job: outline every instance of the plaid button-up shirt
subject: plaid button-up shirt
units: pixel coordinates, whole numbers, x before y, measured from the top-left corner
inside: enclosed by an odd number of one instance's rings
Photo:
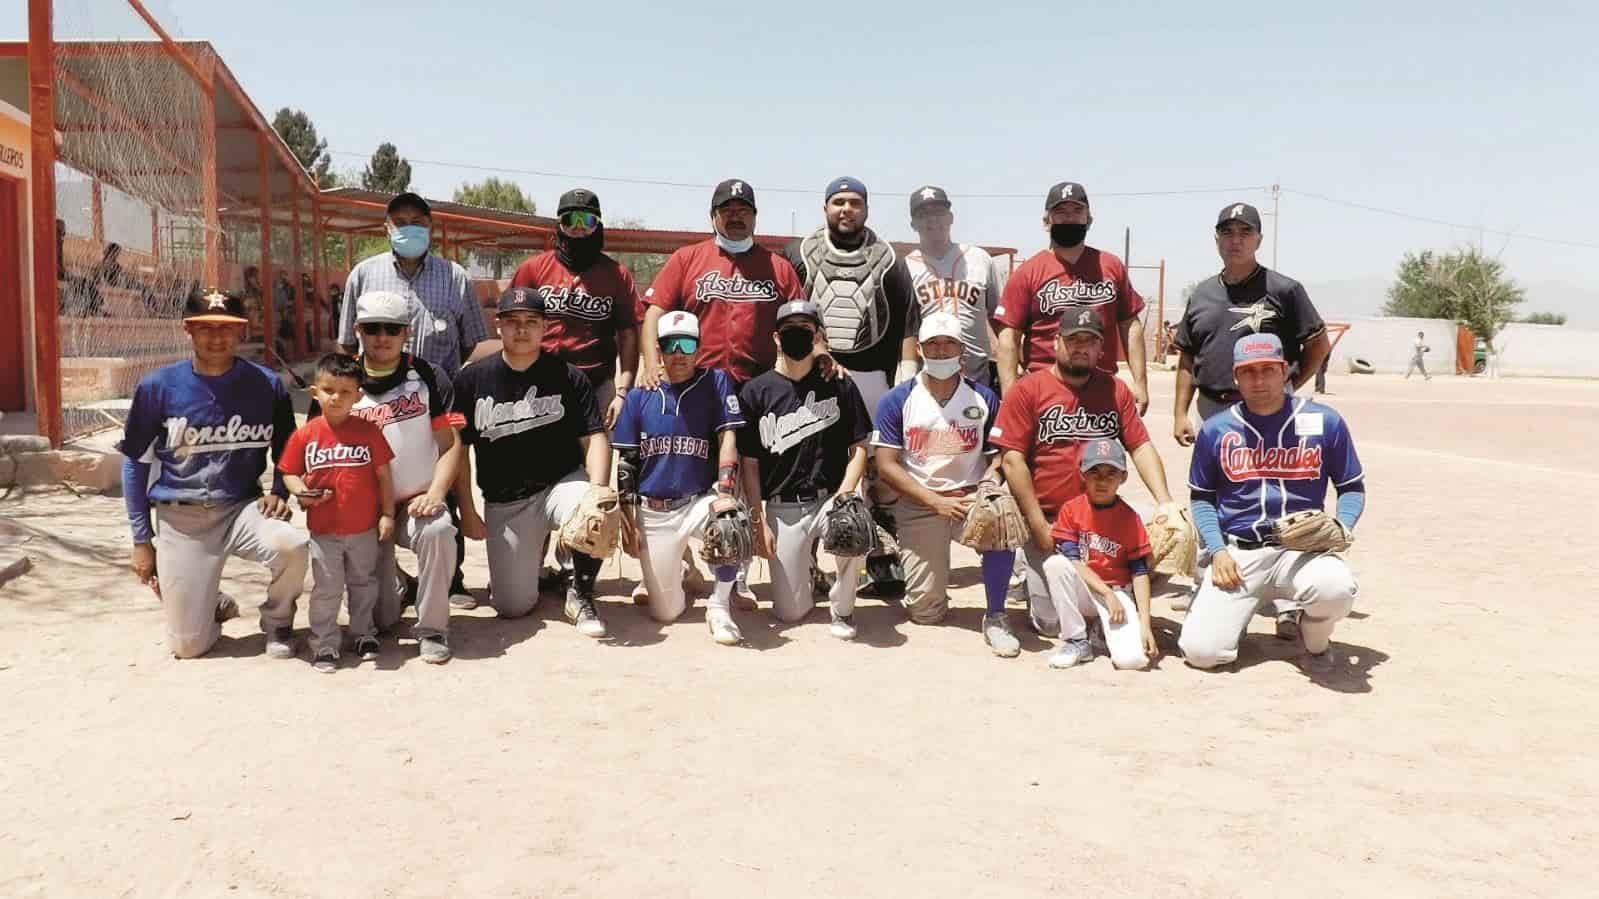
[[[480,342],[488,338],[488,332],[465,269],[458,264],[430,254],[423,257],[423,263],[414,278],[408,278],[402,273],[392,252],[385,252],[366,259],[356,265],[347,279],[340,317],[339,342],[344,345],[357,345],[355,321],[356,302],[363,293],[380,290],[395,292],[410,301],[412,312],[409,337],[405,350],[435,365],[453,379],[462,367],[462,360]]]

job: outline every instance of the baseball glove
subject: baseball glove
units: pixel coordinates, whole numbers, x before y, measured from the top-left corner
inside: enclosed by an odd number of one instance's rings
[[[617,544],[621,525],[618,492],[609,486],[590,486],[578,506],[564,524],[560,533],[561,543],[570,550],[588,555],[594,558],[604,558],[612,552]]]
[[[710,566],[738,565],[751,560],[753,553],[753,528],[748,509],[744,503],[735,497],[718,496],[713,502],[702,533],[701,558]]]
[[[1152,551],[1151,564],[1158,572],[1173,576],[1191,576],[1194,571],[1198,546],[1197,533],[1191,523],[1189,510],[1175,503],[1170,503],[1161,507],[1159,511],[1165,515],[1164,521],[1152,521],[1146,527]]]
[[[836,498],[825,517],[821,540],[822,547],[825,551],[838,557],[849,558],[867,556],[877,545],[876,525],[862,498],[855,494]]]
[[[1276,520],[1273,524],[1273,533],[1278,544],[1287,549],[1314,552],[1342,552],[1347,550],[1353,538],[1335,517],[1327,515],[1323,510],[1315,509],[1294,513]]]
[[[969,511],[958,539],[961,544],[979,551],[1012,550],[1024,545],[1030,539],[1030,529],[1014,498],[1003,488],[994,482],[982,482],[972,497],[973,503]]]

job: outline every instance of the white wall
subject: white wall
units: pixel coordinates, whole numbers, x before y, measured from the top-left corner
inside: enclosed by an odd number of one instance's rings
[[[1431,351],[1425,356],[1429,374],[1453,374],[1454,370],[1457,325],[1450,320],[1378,317],[1349,319],[1350,327],[1334,349],[1329,371],[1335,373],[1348,373],[1350,358],[1360,358],[1372,364],[1378,373],[1403,373],[1410,360],[1416,333],[1421,330]]]
[[[1575,329],[1564,326],[1514,323],[1506,326],[1495,342],[1500,355],[1498,373],[1502,376],[1599,378],[1599,331]]]

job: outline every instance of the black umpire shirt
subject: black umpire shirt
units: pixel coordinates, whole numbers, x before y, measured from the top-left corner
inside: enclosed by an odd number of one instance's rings
[[[1296,371],[1306,343],[1324,331],[1325,325],[1302,285],[1293,279],[1259,265],[1253,274],[1237,285],[1226,285],[1219,274],[1197,284],[1177,329],[1175,344],[1194,358],[1194,377],[1197,388],[1216,401],[1236,392],[1232,369],[1234,345],[1238,339],[1256,333],[1270,333],[1279,336],[1291,371]]]

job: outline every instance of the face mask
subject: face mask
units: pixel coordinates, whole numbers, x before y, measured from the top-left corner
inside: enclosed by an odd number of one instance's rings
[[[961,361],[959,357],[943,359],[924,358],[924,370],[932,377],[936,379],[946,379],[952,377],[960,371]]]
[[[1078,246],[1084,242],[1089,226],[1086,222],[1079,224],[1053,224],[1050,228],[1051,241],[1056,245],[1068,248]]]
[[[425,255],[429,247],[430,233],[428,227],[420,225],[392,226],[389,231],[391,248],[396,255],[409,259],[414,259]]]
[[[808,357],[813,350],[814,340],[813,332],[803,328],[785,328],[778,332],[779,344],[784,355],[795,361],[801,361]]]
[[[724,236],[719,232],[715,232],[715,239],[718,246],[727,253],[736,255],[746,252],[752,248],[754,242],[752,236],[736,241]]]
[[[604,241],[603,225],[596,225],[593,232],[583,237],[573,237],[557,231],[554,248],[560,262],[571,272],[578,273],[585,271],[598,260],[603,251]]]

